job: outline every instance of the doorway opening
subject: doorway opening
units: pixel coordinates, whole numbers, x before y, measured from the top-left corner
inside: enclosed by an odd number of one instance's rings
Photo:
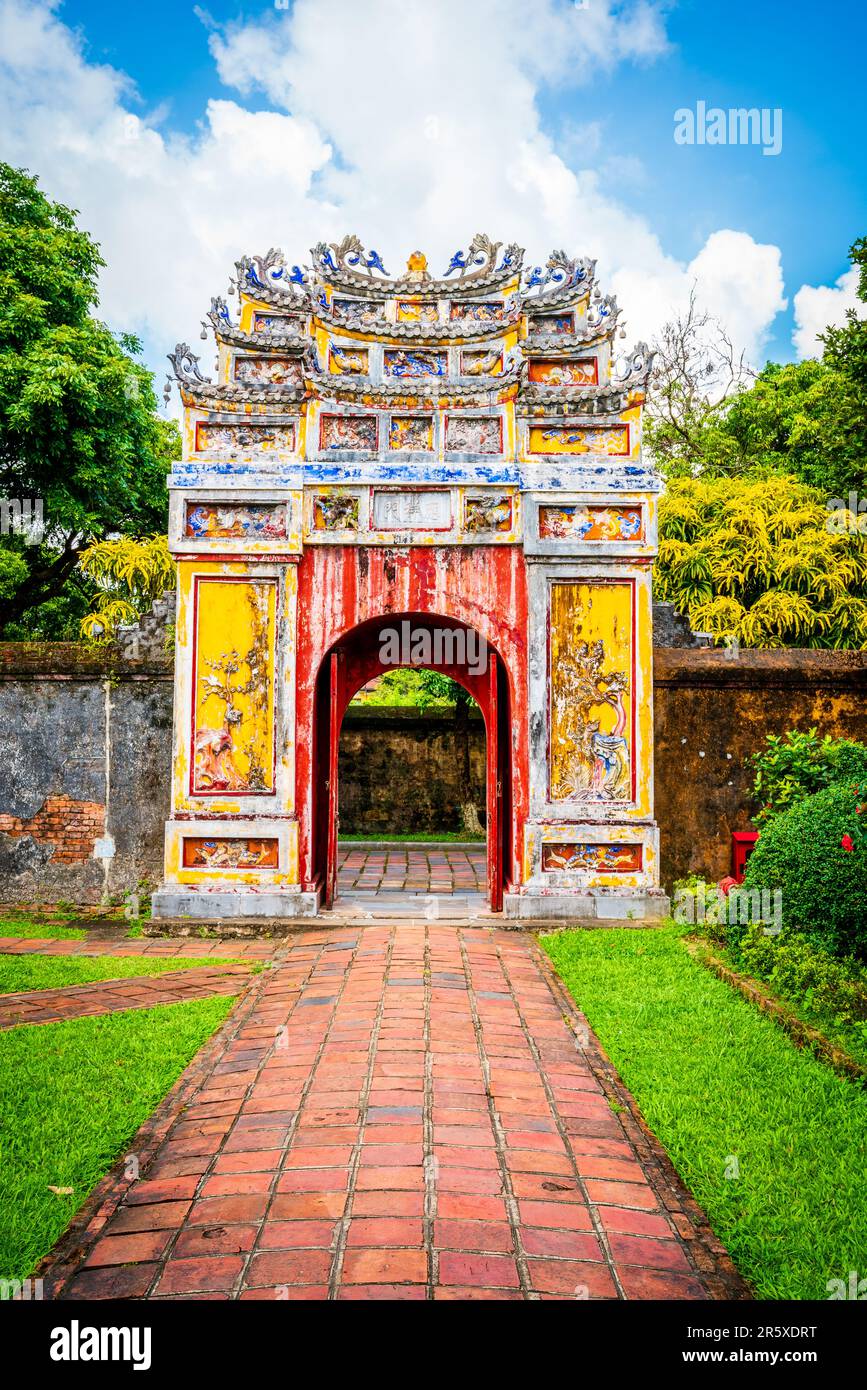
[[[431,614],[406,613],[370,620],[347,633],[326,653],[317,675],[314,726],[313,856],[315,879],[327,908],[337,901],[390,893],[435,904],[439,898],[485,897],[492,911],[501,911],[503,892],[513,881],[511,702],[508,676],[500,655],[466,624]],[[420,721],[418,707],[403,711],[379,704],[388,713],[369,718],[375,705],[362,701],[346,719],[353,698],[372,684],[392,683],[398,672],[419,673],[451,678],[466,694],[460,716],[450,715],[456,728],[440,740],[469,759],[469,767],[456,770],[437,787],[429,785],[431,746],[404,760],[404,831],[394,831],[394,807],[380,784],[387,763],[391,784],[401,777],[401,746],[407,754],[407,728],[413,740],[436,744],[424,738],[424,723],[442,722],[442,708]],[[482,803],[475,807],[475,828],[484,837],[453,852],[437,832],[450,819],[453,835],[472,835],[474,796]],[[341,837],[342,830],[376,839],[381,847],[362,850]],[[358,767],[357,761],[374,739],[374,766]],[[367,727],[361,737],[357,711],[366,712]],[[397,835],[411,837],[411,848],[392,837]],[[341,799],[341,761],[345,788]],[[378,722],[382,740],[376,745]]]

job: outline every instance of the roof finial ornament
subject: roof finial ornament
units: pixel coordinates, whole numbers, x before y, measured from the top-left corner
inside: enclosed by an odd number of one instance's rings
[[[407,261],[407,280],[414,282],[422,282],[430,279],[427,267],[427,258],[421,251],[417,250],[412,252]]]

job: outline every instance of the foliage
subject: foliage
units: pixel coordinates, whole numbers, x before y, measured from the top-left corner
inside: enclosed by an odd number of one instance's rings
[[[97,273],[103,263],[97,245],[76,224],[73,210],[48,200],[28,173],[0,163],[0,498],[42,500],[45,529],[40,543],[20,534],[0,538],[0,630],[10,635],[45,626],[40,607],[63,596],[84,546],[113,533],[140,533],[163,527],[166,514],[165,474],[180,442],[176,426],[159,418],[151,373],[136,359],[141,346],[131,335],[116,336],[92,314],[97,302]],[[55,612],[53,626],[64,625]]]
[[[442,673],[422,668],[399,668],[385,672],[373,688],[365,687],[355,698],[357,703],[373,706],[430,708],[435,707],[454,707],[461,704],[474,703],[461,685]]]
[[[654,580],[654,597],[672,602],[688,616],[693,629],[711,632],[718,640],[735,638],[746,647],[782,647],[863,648],[867,643],[867,538],[856,530],[839,532],[827,529],[828,513],[821,495],[790,478],[769,476],[759,479],[673,479],[660,502],[660,545]]]
[[[685,316],[667,325],[654,346],[656,358],[651,379],[645,439],[659,464],[669,477],[757,477],[768,473],[790,475],[819,491],[823,502],[831,496],[847,499],[849,492],[867,493],[867,322],[851,310],[845,327],[826,331],[823,356],[791,364],[769,364],[753,378],[717,323],[697,313],[693,299]],[[851,247],[850,258],[860,269],[859,298],[867,303],[867,239],[862,238]]]
[[[867,967],[851,958],[838,959],[795,932],[784,931],[777,935],[767,934],[759,924],[753,924],[743,933],[732,953],[736,964],[752,976],[767,983],[775,994],[799,1006],[800,1010],[822,1027],[828,1023],[843,1027],[850,1033],[858,1052],[867,1050]]]
[[[753,816],[755,826],[765,826],[775,817],[806,797],[830,785],[840,783],[852,784],[867,783],[867,746],[850,739],[834,739],[829,735],[819,738],[815,729],[807,731],[788,731],[784,736],[767,735],[765,748],[753,754],[750,760],[755,770],[754,793],[761,809]]]
[[[81,622],[82,635],[92,640],[107,640],[114,636],[119,626],[136,622],[175,581],[175,565],[165,537],[159,535],[140,539],[125,537],[95,543],[83,551],[79,563],[81,571],[95,582],[96,594],[93,609]]]
[[[807,1053],[799,1051],[783,1031],[768,1017],[688,955],[675,928],[572,931],[544,936],[541,942],[656,1135],[759,1299],[826,1299],[829,1279],[856,1268],[867,1243],[867,1208],[863,1159],[867,1128],[867,1093]]]
[[[226,996],[65,1022],[20,1026],[0,1033],[0,1267],[5,1278],[26,1277],[40,1258],[47,1253],[98,1180],[125,1150],[133,1135],[178,1078],[180,1073],[233,1006],[233,998]],[[51,1187],[72,1188],[69,1194],[51,1192]]]
[[[842,837],[850,833],[855,813],[855,798],[850,787],[832,785],[795,803],[790,809],[776,816],[764,829],[748,861],[744,881],[744,889],[782,890],[782,927],[801,931],[810,941],[837,956],[853,955],[867,959],[867,844],[845,850]],[[730,935],[737,946],[738,928],[730,927]]]

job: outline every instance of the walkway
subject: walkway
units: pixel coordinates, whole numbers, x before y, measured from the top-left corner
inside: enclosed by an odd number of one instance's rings
[[[367,845],[352,846],[341,844],[338,863],[338,892],[341,896],[347,893],[394,891],[424,895],[482,893],[486,892],[486,849],[484,844],[468,849],[437,842],[428,848],[377,848]]]
[[[139,976],[0,995],[0,1030],[24,1024],[55,1022],[131,1009],[148,1008],[224,994],[237,994],[253,967],[245,965],[216,965],[177,971],[155,976]]]
[[[565,1000],[532,937],[500,930],[426,924],[312,930],[288,939],[269,968],[252,982],[224,1027],[129,1148],[141,1155],[142,1177],[130,1183],[119,1169],[109,1175],[43,1270],[47,1295],[77,1298],[408,1299],[709,1298],[741,1293],[736,1276],[655,1141],[645,1132],[586,1025]]]

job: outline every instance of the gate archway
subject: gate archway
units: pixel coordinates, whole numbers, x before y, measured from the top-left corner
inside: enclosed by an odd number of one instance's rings
[[[371,680],[394,666],[381,658],[392,633],[398,633],[401,644],[426,647],[432,658],[416,664],[451,677],[469,693],[481,710],[486,732],[486,835],[488,900],[493,912],[502,910],[504,887],[511,887],[516,874],[513,859],[512,744],[511,693],[507,669],[500,654],[477,632],[459,620],[432,613],[399,612],[368,619],[343,635],[324,655],[317,674],[314,698],[311,885],[322,893],[324,905],[331,906],[336,898],[339,788],[338,783],[338,749],[341,724],[350,700]],[[472,661],[436,659],[443,650],[475,653]]]
[[[289,264],[278,251],[239,260],[231,287],[239,312],[217,297],[209,314],[218,349],[217,376],[209,379],[186,343],[170,355],[184,407],[183,456],[172,469],[169,542],[178,564],[172,813],[166,827],[165,883],[152,898],[155,917],[313,916],[333,891],[326,781],[340,719],[352,692],[376,671],[370,625],[405,617],[479,633],[495,656],[493,676],[472,683],[497,760],[488,782],[499,828],[491,838],[490,895],[508,915],[521,918],[653,917],[668,908],[658,883],[658,834],[653,815],[651,570],[656,550],[656,498],[662,482],[642,454],[642,410],[652,360],[643,343],[615,362],[619,307],[596,283],[594,260],[553,251],[546,264],[524,270],[522,249],[478,234],[437,278],[417,251],[396,278],[353,236],[314,247],[307,267]],[[467,686],[467,674],[439,666]]]

